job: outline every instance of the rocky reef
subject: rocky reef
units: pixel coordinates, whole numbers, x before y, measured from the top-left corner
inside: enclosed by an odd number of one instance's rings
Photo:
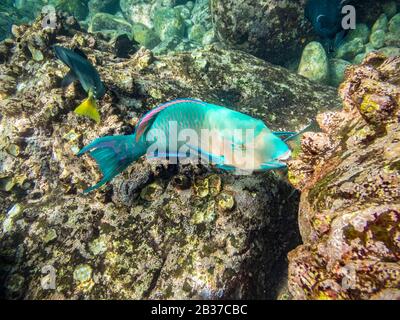
[[[321,111],[341,108],[335,90],[317,84],[242,52],[223,49],[213,46],[191,52],[158,56],[143,47],[125,58],[118,57],[118,43],[98,34],[89,34],[81,29],[76,19],[58,13],[55,28],[43,28],[41,15],[32,26],[24,25],[13,28],[13,38],[0,43],[0,262],[1,297],[10,298],[49,299],[81,299],[240,298],[275,298],[284,279],[287,268],[285,255],[299,244],[297,217],[299,195],[280,174],[270,173],[238,177],[209,168],[190,164],[175,166],[160,162],[139,161],[100,191],[83,196],[82,191],[100,178],[96,166],[88,156],[78,160],[76,154],[80,148],[99,136],[131,133],[139,117],[158,104],[179,97],[191,97],[228,106],[263,119],[275,130],[296,130],[302,128]],[[71,112],[86,96],[78,83],[63,91],[59,84],[69,69],[54,57],[51,47],[55,43],[70,48],[79,47],[95,65],[108,89],[104,98],[99,102],[102,119],[100,126]]]
[[[68,0],[21,0],[16,2],[8,0],[0,6],[0,25],[1,37],[10,36],[12,24],[17,25],[32,21],[42,12],[58,11],[75,17],[83,28],[93,33],[99,33],[109,39],[115,38],[123,34],[128,36],[132,40],[158,54],[167,54],[168,52],[193,50],[216,42],[211,19],[209,0],[184,1],[176,0]]]
[[[248,1],[92,0],[7,1],[0,3],[0,30],[11,34],[0,45],[0,298],[27,299],[399,299],[400,273],[400,189],[399,185],[400,155],[400,59],[398,51],[399,7],[396,1],[365,1],[372,5],[355,30],[349,33],[342,47],[329,57],[301,15],[305,1],[261,1],[262,8]],[[89,156],[77,157],[79,150],[98,136],[131,134],[140,117],[161,103],[181,97],[194,98],[229,107],[263,120],[273,131],[300,131],[317,118],[320,130],[302,134],[300,149],[295,146],[288,172],[270,172],[238,177],[212,167],[188,163],[173,165],[160,161],[141,159],[98,191],[88,194],[82,192],[101,178],[96,164]],[[72,112],[87,95],[77,82],[63,90],[60,83],[69,70],[53,55],[53,44],[81,50],[97,69],[108,91],[99,102],[102,123],[97,124]],[[30,20],[42,11],[46,3],[57,9],[49,21],[47,10],[30,24]],[[270,63],[284,64],[294,71],[304,47],[298,74]]]
[[[379,53],[370,53],[360,66],[347,67],[345,82],[340,87],[340,95],[344,102],[343,111],[321,113],[317,118],[323,132],[305,134],[302,141],[302,150],[297,159],[290,164],[290,181],[302,191],[299,215],[299,226],[304,244],[289,254],[289,289],[295,299],[400,299],[400,293],[400,170],[400,126],[400,57],[389,58]]]
[[[305,0],[297,1],[284,1],[266,0],[258,1],[246,0],[242,1],[228,0],[211,0],[212,15],[215,27],[215,32],[221,41],[230,47],[246,51],[256,56],[276,64],[285,65],[289,62],[298,59],[304,46],[312,37],[312,32],[304,17]]]

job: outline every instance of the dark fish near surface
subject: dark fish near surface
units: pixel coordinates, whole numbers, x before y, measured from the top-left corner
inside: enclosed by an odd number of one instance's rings
[[[345,0],[309,0],[306,5],[305,12],[305,16],[311,23],[316,34],[324,40],[328,40],[329,44],[329,50],[331,50],[335,47],[335,43],[340,42],[346,34],[347,30],[344,30],[342,26],[342,21],[343,17],[342,10],[343,6],[349,1]]]
[[[59,59],[71,69],[62,82],[62,86],[65,87],[69,86],[73,81],[79,80],[84,90],[88,93],[88,97],[81,105],[76,108],[74,112],[80,115],[86,116],[96,121],[97,123],[100,122],[100,115],[97,109],[97,104],[95,99],[99,99],[103,97],[105,93],[105,88],[96,69],[91,64],[83,53],[77,50],[73,51],[69,49],[58,46],[54,46],[55,53],[58,59]]]

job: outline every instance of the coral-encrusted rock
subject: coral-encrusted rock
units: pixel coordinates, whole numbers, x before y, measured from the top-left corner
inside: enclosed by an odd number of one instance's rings
[[[284,65],[289,61],[296,59],[300,56],[305,44],[313,37],[310,25],[306,22],[304,16],[305,0],[296,1],[278,0],[263,0],[259,1],[249,0],[240,1],[232,0],[211,0],[212,15],[214,24],[217,34],[221,41],[231,47],[246,51],[256,56],[276,64]]]
[[[299,223],[304,244],[289,254],[289,288],[295,299],[361,299],[394,298],[400,295],[400,127],[400,58],[387,58],[376,53],[368,56],[361,66],[352,66],[347,69],[345,82],[340,86],[340,93],[345,105],[343,111],[325,113],[317,117],[323,133],[308,133],[303,139],[303,151],[296,161],[291,162],[291,181],[302,190]]]

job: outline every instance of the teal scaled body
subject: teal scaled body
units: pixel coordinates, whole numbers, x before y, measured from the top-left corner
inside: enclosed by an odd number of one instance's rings
[[[291,135],[295,133],[272,133],[263,122],[242,113],[223,107],[191,99],[179,99],[159,106],[149,112],[141,118],[133,135],[123,136],[110,136],[97,139],[82,149],[78,155],[88,152],[97,161],[104,178],[98,183],[84,192],[89,192],[102,186],[124,170],[133,162],[145,155],[149,158],[188,158],[199,157],[224,170],[237,171],[261,171],[284,168],[285,164],[281,161],[290,158],[290,150],[280,136]]]

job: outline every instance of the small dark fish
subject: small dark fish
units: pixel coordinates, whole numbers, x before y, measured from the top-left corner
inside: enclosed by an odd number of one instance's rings
[[[342,24],[343,15],[342,10],[343,6],[347,4],[348,0],[309,0],[306,5],[305,12],[305,16],[311,23],[316,34],[324,40],[329,41],[329,51],[333,51],[334,47],[338,45],[345,36],[348,31],[343,29]]]
[[[76,108],[74,112],[80,115],[86,116],[94,120],[98,123],[100,122],[100,115],[97,109],[97,104],[95,99],[101,99],[105,93],[105,88],[96,69],[95,69],[81,50],[77,49],[73,51],[69,49],[58,46],[54,46],[55,53],[58,59],[59,59],[71,69],[62,81],[62,87],[66,87],[78,79],[84,90],[88,93],[88,97],[81,105]]]

